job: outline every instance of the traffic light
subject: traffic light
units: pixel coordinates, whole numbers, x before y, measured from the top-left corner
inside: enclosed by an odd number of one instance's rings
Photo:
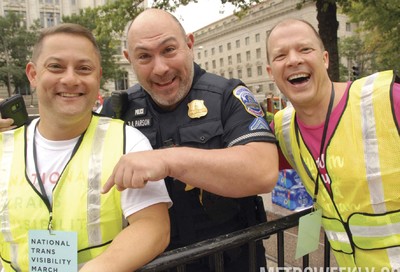
[[[358,78],[360,74],[360,71],[358,66],[352,66],[353,76],[353,78],[354,80]]]

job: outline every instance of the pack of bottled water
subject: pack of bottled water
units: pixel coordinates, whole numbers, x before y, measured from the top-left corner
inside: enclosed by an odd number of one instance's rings
[[[301,181],[301,180],[296,171],[292,169],[284,169],[279,172],[279,177],[276,185],[272,192],[272,201],[273,203],[288,209],[291,210],[300,210],[312,206],[312,197],[309,195]]]

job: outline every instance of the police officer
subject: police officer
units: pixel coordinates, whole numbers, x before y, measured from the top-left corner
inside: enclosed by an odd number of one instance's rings
[[[107,115],[120,117],[130,125],[136,127],[148,137],[155,151],[132,154],[121,159],[103,191],[107,191],[115,183],[119,190],[129,187],[141,188],[149,181],[165,178],[167,187],[174,204],[170,210],[171,224],[171,242],[168,249],[173,249],[251,226],[265,220],[265,211],[257,194],[270,192],[274,186],[278,175],[278,159],[275,138],[264,118],[264,113],[252,93],[240,80],[228,79],[208,73],[195,64],[193,54],[194,38],[193,34],[186,34],[179,22],[168,12],[156,9],[147,9],[136,17],[128,31],[128,48],[123,53],[130,63],[140,83],[128,89],[128,97],[121,99],[126,105],[116,104],[109,100],[105,101],[102,113]],[[224,252],[225,271],[248,271],[248,251],[246,246]],[[214,271],[212,263],[206,258],[189,266],[188,271]],[[260,241],[258,247],[258,267],[265,267],[265,251]]]

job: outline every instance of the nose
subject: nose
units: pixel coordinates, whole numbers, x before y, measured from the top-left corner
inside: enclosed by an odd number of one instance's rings
[[[79,82],[79,76],[72,67],[68,67],[62,75],[60,82],[68,86],[73,86],[78,84]]]
[[[300,53],[294,50],[289,51],[287,58],[289,60],[287,61],[288,65],[298,65],[302,63],[303,62],[303,58],[302,58]]]
[[[157,56],[154,58],[154,62],[153,73],[159,76],[161,76],[165,75],[169,68],[168,64],[167,63],[166,59],[161,56]]]

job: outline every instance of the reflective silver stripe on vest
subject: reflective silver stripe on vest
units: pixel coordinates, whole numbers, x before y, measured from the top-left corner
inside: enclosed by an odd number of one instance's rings
[[[327,236],[328,239],[332,241],[335,241],[343,243],[350,244],[350,241],[346,232],[331,231],[325,230],[325,232]]]
[[[284,140],[285,145],[288,153],[288,155],[293,163],[295,162],[292,149],[290,137],[290,128],[292,116],[294,109],[292,106],[288,106],[283,112],[282,123],[282,132]]]
[[[400,270],[400,247],[393,247],[395,248],[391,248],[387,249],[390,263],[392,269]]]
[[[367,178],[370,194],[371,203],[375,213],[382,213],[386,212],[386,207],[385,203],[381,175],[379,157],[377,154],[379,154],[375,124],[376,122],[374,117],[373,100],[373,92],[374,82],[378,74],[373,74],[367,78],[361,92],[361,119],[362,133],[364,148],[365,160],[366,170]]]
[[[372,100],[373,98],[372,94],[374,85],[374,81],[379,74],[375,73],[367,78],[362,90],[361,97],[361,104],[362,126],[364,148],[365,160],[367,175],[367,179],[369,188],[371,203],[375,213],[384,213],[387,211],[384,199],[383,187],[382,183],[379,158],[376,154],[379,154],[375,124],[376,122],[374,117],[373,104]],[[399,246],[394,248],[388,248],[387,252],[392,268],[400,269],[400,250]]]
[[[88,184],[87,207],[88,217],[87,222],[88,240],[89,246],[101,244],[102,242],[102,238],[100,224],[100,220],[101,192],[100,194],[101,189],[102,157],[102,152],[105,138],[110,121],[110,119],[99,118],[99,120],[93,137],[92,154],[96,154],[92,156],[89,162]]]
[[[358,226],[352,225],[350,226],[352,234],[354,235],[364,237],[378,237],[394,235],[399,235],[400,223],[393,223],[395,224],[390,224],[379,226]]]
[[[0,214],[1,230],[4,237],[5,241],[9,243],[10,247],[10,252],[12,260],[10,260],[17,271],[21,271],[18,265],[18,246],[14,243],[10,243],[14,240],[12,237],[8,207],[8,186],[10,179],[10,175],[11,165],[13,160],[14,148],[14,133],[10,132],[3,132],[3,155],[0,164],[0,210],[1,208]]]

